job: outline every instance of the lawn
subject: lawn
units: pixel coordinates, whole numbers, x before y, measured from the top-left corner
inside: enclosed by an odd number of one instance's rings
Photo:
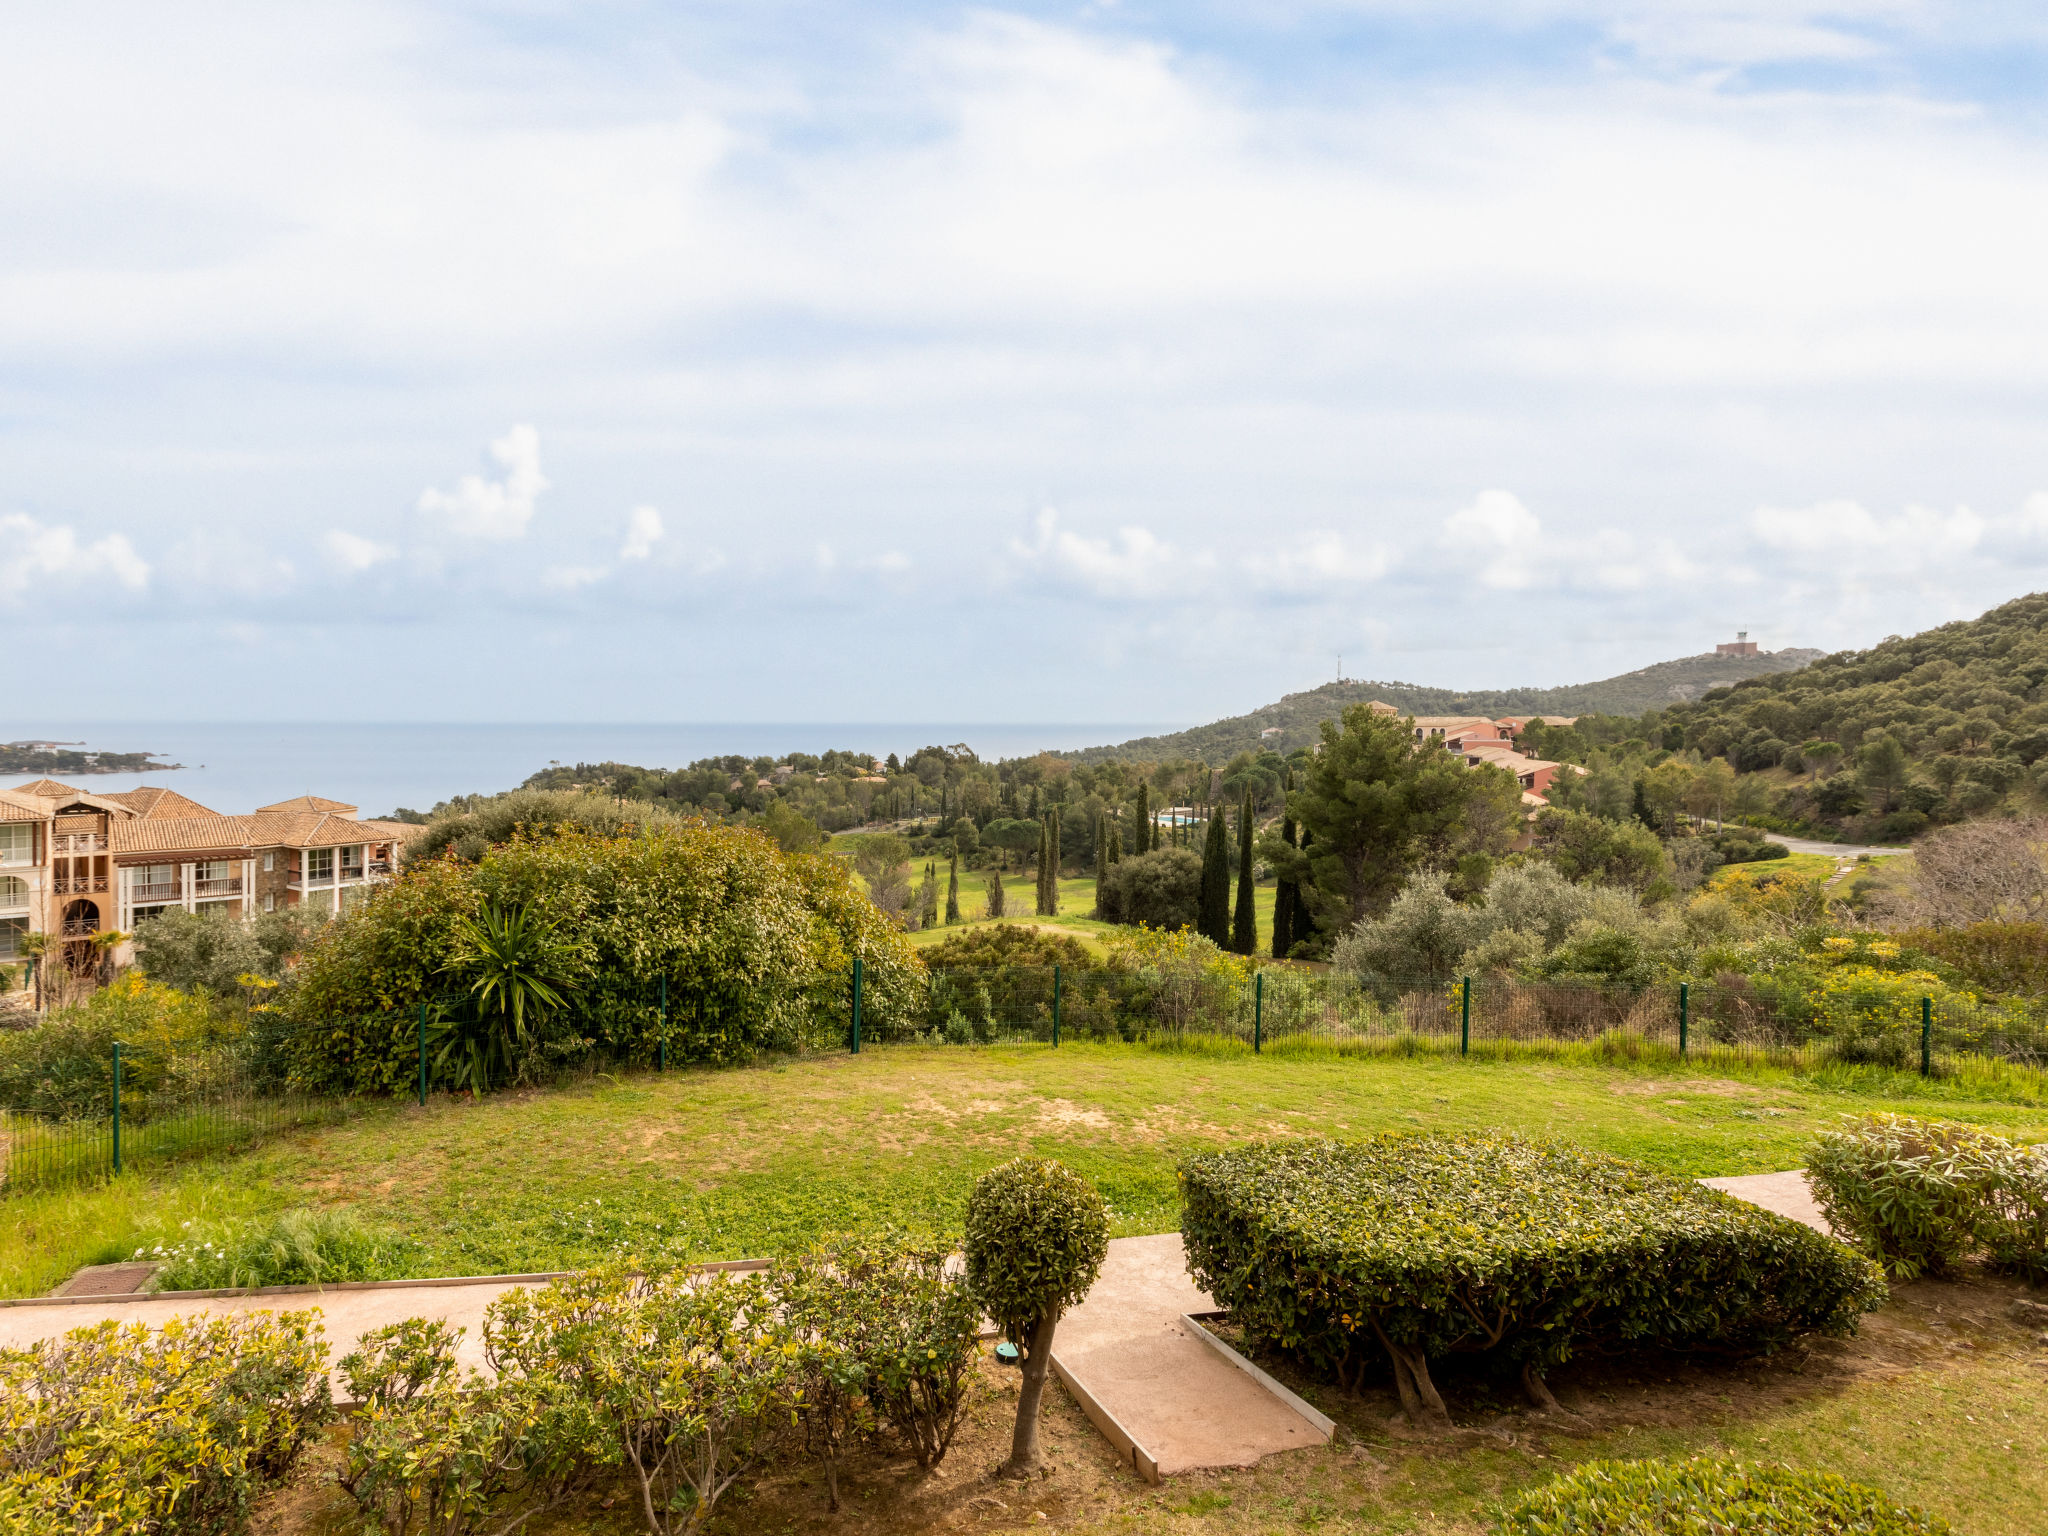
[[[1871,1079],[1856,1093],[1762,1067],[1734,1076],[1535,1061],[1199,1054],[1120,1045],[894,1048],[737,1070],[607,1079],[487,1099],[385,1107],[239,1157],[69,1194],[14,1199],[0,1242],[0,1280],[11,1295],[47,1289],[77,1264],[121,1255],[184,1221],[311,1203],[345,1204],[426,1244],[420,1274],[571,1268],[616,1251],[738,1258],[880,1225],[953,1231],[973,1175],[1022,1150],[1060,1156],[1100,1184],[1121,1235],[1173,1229],[1177,1216],[1172,1167],[1180,1152],[1252,1136],[1406,1128],[1500,1128],[1565,1137],[1684,1175],[1759,1172],[1797,1166],[1812,1134],[1848,1113],[1884,1107],[1964,1118],[2026,1139],[2048,1138],[2048,1107],[1975,1098],[1910,1078]],[[1491,1503],[1582,1458],[1709,1451],[1834,1469],[1934,1507],[1974,1536],[2014,1536],[2048,1527],[2048,1405],[2038,1316],[2018,1286],[1990,1281],[1909,1287],[1857,1337],[1745,1364],[1632,1359],[1579,1362],[1553,1379],[1582,1426],[1533,1421],[1501,1386],[1448,1371],[1456,1434],[1421,1437],[1394,1423],[1390,1385],[1355,1399],[1297,1380],[1346,1430],[1334,1446],[1148,1487],[1133,1480],[1060,1390],[1048,1395],[1053,1472],[1027,1489],[986,1481],[1005,1437],[1015,1375],[984,1367],[973,1422],[939,1476],[873,1457],[853,1466],[848,1510],[828,1520],[810,1472],[785,1466],[721,1510],[716,1529],[744,1536],[802,1528],[876,1536],[974,1529],[1205,1532],[1481,1532]],[[307,1482],[262,1528],[299,1536],[345,1529],[333,1494]],[[636,1527],[623,1500],[580,1508],[531,1529],[565,1536],[620,1536]]]
[[[0,1289],[11,1296],[46,1291],[79,1264],[107,1260],[176,1231],[184,1220],[342,1202],[425,1243],[418,1273],[492,1273],[573,1267],[621,1249],[720,1257],[749,1257],[866,1226],[954,1230],[967,1186],[980,1170],[1021,1151],[1059,1156],[1097,1181],[1113,1206],[1119,1235],[1163,1231],[1178,1225],[1173,1168],[1180,1152],[1252,1136],[1293,1133],[1350,1134],[1388,1128],[1499,1128],[1564,1137],[1689,1176],[1757,1172],[1798,1166],[1811,1133],[1858,1109],[1928,1107],[1917,1078],[1883,1078],[1881,1093],[1850,1093],[1765,1068],[1734,1077],[1548,1062],[1267,1055],[1201,1056],[1140,1046],[1072,1044],[1061,1047],[896,1047],[747,1069],[644,1075],[488,1098],[380,1107],[349,1123],[306,1130],[247,1154],[75,1192],[15,1197],[0,1242]],[[2048,1137],[2048,1106],[1963,1098],[1950,1091],[1938,1111],[2034,1139]]]

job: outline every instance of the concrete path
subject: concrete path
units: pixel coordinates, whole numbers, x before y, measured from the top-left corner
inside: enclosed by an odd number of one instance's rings
[[[188,1294],[88,1300],[40,1297],[27,1302],[0,1303],[0,1347],[19,1347],[108,1319],[159,1326],[169,1316],[319,1309],[331,1364],[350,1352],[363,1332],[415,1316],[441,1320],[467,1329],[457,1353],[462,1367],[484,1368],[482,1320],[490,1301],[519,1284],[546,1283],[547,1276],[533,1276],[375,1283],[315,1290],[301,1287],[277,1288],[262,1294]],[[336,1379],[331,1388],[339,1400],[347,1391]]]
[[[1904,855],[1910,852],[1910,848],[1838,843],[1796,838],[1773,833],[1761,835],[1784,846],[1792,853],[1828,855],[1850,863],[1864,855],[1876,858]]]
[[[1827,1236],[1835,1236],[1805,1181],[1804,1169],[1777,1173],[1702,1179],[1699,1183],[1729,1193],[1772,1212],[1802,1223]]]
[[[1296,1407],[1186,1317],[1215,1310],[1213,1301],[1195,1286],[1187,1272],[1181,1237],[1174,1233],[1113,1240],[1100,1277],[1082,1305],[1061,1319],[1055,1337],[1053,1369],[1102,1432],[1148,1482],[1198,1467],[1248,1466],[1273,1453],[1327,1442],[1330,1427],[1304,1403]]]

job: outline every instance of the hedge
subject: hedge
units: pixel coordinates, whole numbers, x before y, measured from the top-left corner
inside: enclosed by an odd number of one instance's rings
[[[1444,1418],[1427,1369],[1429,1356],[1479,1354],[1522,1369],[1524,1384],[1542,1407],[1551,1405],[1540,1372],[1582,1351],[1650,1347],[1754,1353],[1806,1333],[1849,1334],[1886,1296],[1881,1272],[1868,1258],[1801,1225],[1700,1185],[1570,1145],[1498,1135],[1398,1133],[1345,1143],[1323,1140],[1271,1142],[1189,1157],[1181,1163],[1182,1229],[1191,1272],[1249,1335],[1350,1388],[1379,1352],[1391,1358],[1404,1405],[1413,1417]]]
[[[237,1531],[245,1524],[254,1495],[283,1481],[331,1410],[317,1313],[170,1317],[159,1330],[107,1321],[20,1350],[0,1350],[0,1532],[44,1535],[144,1531],[166,1536]]]
[[[1589,1462],[1527,1494],[1505,1509],[1495,1527],[1496,1536],[1704,1536],[1736,1531],[1745,1536],[1952,1536],[1948,1522],[1918,1509],[1898,1505],[1879,1492],[1828,1473],[1753,1466],[1698,1458],[1686,1461]]]

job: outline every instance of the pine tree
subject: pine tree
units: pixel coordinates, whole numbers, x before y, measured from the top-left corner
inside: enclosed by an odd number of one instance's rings
[[[1248,786],[1243,793],[1238,826],[1238,878],[1230,947],[1236,953],[1249,956],[1256,952],[1256,927],[1253,855],[1253,809],[1251,792]]]
[[[1229,892],[1230,888],[1228,840],[1223,818],[1213,815],[1209,820],[1203,855],[1200,891],[1198,931],[1226,950],[1230,944]]]
[[[959,859],[957,852],[950,858],[945,913],[945,922],[949,925],[960,924],[962,920],[959,904]]]
[[[1152,827],[1149,805],[1148,785],[1141,781],[1137,790],[1132,849],[1134,856],[1141,856],[1150,850],[1150,838]]]
[[[1271,953],[1275,959],[1286,959],[1294,941],[1294,923],[1297,895],[1295,881],[1283,878],[1276,881]],[[1297,847],[1297,832],[1295,823],[1291,816],[1285,816],[1282,824],[1281,839],[1288,848]]]
[[[986,916],[991,919],[999,919],[1004,917],[1004,890],[1000,870],[991,872],[987,883]]]

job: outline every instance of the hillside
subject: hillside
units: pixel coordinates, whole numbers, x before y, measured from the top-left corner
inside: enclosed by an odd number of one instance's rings
[[[1283,752],[1315,741],[1320,722],[1337,717],[1347,705],[1379,699],[1416,714],[1547,715],[1611,714],[1632,716],[1700,697],[1713,687],[1800,669],[1824,654],[1812,649],[1790,649],[1745,659],[1707,654],[1664,662],[1602,681],[1551,688],[1527,688],[1462,692],[1395,682],[1343,681],[1294,694],[1252,712],[1180,732],[1059,754],[1077,762],[1186,758],[1218,763],[1260,744],[1260,731],[1277,726],[1282,735],[1267,742]]]
[[[1748,771],[1771,766],[1805,741],[1828,741],[1852,754],[1877,734],[1891,737],[1946,790],[1962,779],[2006,788],[2048,749],[2048,596],[2036,593],[1999,606],[1976,619],[1952,623],[1909,637],[1891,637],[1870,649],[1827,656],[1795,674],[1753,678],[1698,702],[1668,708],[1665,721],[1682,725],[1686,743]]]

